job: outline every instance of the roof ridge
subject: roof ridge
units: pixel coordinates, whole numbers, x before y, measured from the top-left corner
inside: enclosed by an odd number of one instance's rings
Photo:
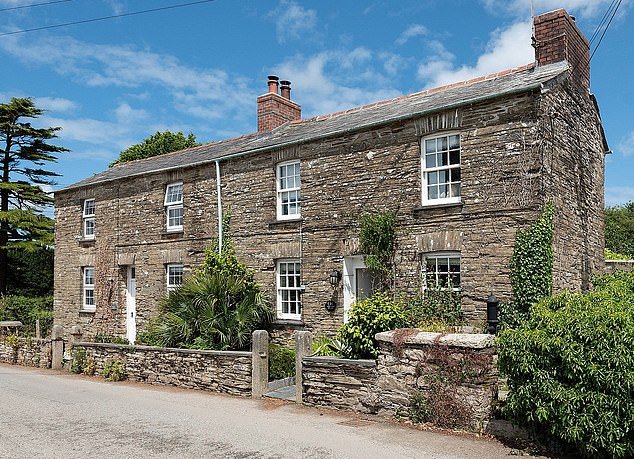
[[[402,95],[394,98],[381,101],[328,114],[314,116],[314,117],[290,121],[289,124],[299,124],[312,121],[317,121],[327,119],[344,114],[351,113],[366,109],[417,96],[430,94],[457,87],[465,86],[476,83],[489,80],[514,73],[518,73],[536,67],[535,63],[530,63],[518,67],[470,79],[420,91],[413,93]]]
[[[255,132],[256,133],[250,133],[235,137],[233,137],[216,141],[208,142],[196,146],[165,153],[144,158],[137,159],[123,162],[115,164],[113,168],[139,163],[141,162],[155,159],[159,157],[165,157],[169,155],[172,155],[189,151],[194,151],[206,147],[213,146],[228,142],[232,142],[244,138],[257,135],[259,133]]]

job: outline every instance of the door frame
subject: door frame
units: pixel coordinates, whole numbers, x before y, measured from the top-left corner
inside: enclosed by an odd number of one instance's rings
[[[126,337],[131,344],[135,343],[137,330],[136,323],[137,314],[136,309],[136,269],[134,265],[130,265],[127,267],[126,278]],[[134,281],[134,288],[131,290],[132,281]],[[132,275],[134,271],[134,278]]]
[[[351,256],[343,256],[343,293],[344,315],[344,324],[349,320],[349,312],[352,305],[356,300],[357,295],[356,288],[356,270],[366,268],[366,266],[363,255],[355,255]]]

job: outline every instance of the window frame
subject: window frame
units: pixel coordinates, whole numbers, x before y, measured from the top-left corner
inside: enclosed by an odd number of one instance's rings
[[[184,208],[183,204],[184,198],[184,186],[182,181],[168,183],[165,188],[164,202],[166,222],[166,230],[169,232],[183,232],[184,214]],[[174,201],[168,201],[168,197],[170,194],[170,188],[174,187],[179,186],[181,187],[180,196],[180,200]],[[180,210],[180,217],[181,225],[170,225],[170,211],[174,210]]]
[[[420,145],[421,171],[421,198],[422,206],[427,206],[451,204],[455,204],[462,203],[462,139],[459,131],[447,131],[445,132],[438,132],[421,138]],[[456,182],[449,181],[445,182],[450,192],[452,183],[458,183],[460,187],[460,195],[447,198],[436,198],[430,199],[428,193],[428,174],[432,172],[449,171],[457,168],[460,172],[460,181]],[[426,162],[426,141],[432,140],[442,138],[447,138],[447,144],[448,164],[444,166],[427,167]],[[449,142],[450,136],[458,136],[459,142],[459,159],[458,164],[451,164]],[[436,149],[436,154],[439,152]]]
[[[435,265],[436,267],[434,273],[435,283],[433,287],[435,289],[440,287],[440,290],[445,291],[449,289],[446,287],[439,286],[438,279],[439,279],[438,274],[447,274],[448,278],[451,272],[449,259],[453,259],[457,258],[458,260],[460,270],[458,272],[460,283],[458,287],[453,287],[451,290],[455,292],[461,291],[462,285],[462,259],[461,252],[455,251],[441,251],[437,252],[431,252],[422,255],[421,264],[423,279],[423,289],[424,291],[429,289],[428,282],[427,259],[432,258],[436,260]],[[438,260],[443,258],[447,259],[448,272],[444,272],[438,271]]]
[[[94,266],[84,266],[81,271],[82,279],[82,303],[81,312],[96,312],[95,280],[95,270]],[[92,292],[92,304],[87,304],[87,291]],[[88,276],[87,275],[90,270],[92,273],[92,284],[88,284],[87,281]]]
[[[277,220],[293,220],[301,218],[301,206],[302,202],[301,191],[301,161],[297,159],[294,160],[286,161],[276,164],[276,216]],[[282,189],[280,185],[282,167],[297,164],[299,168],[299,186],[297,187],[286,188]],[[282,212],[283,203],[281,198],[283,193],[289,193],[291,192],[297,192],[299,198],[295,201],[297,208],[297,213],[285,215]]]
[[[175,290],[182,285],[184,274],[184,265],[181,263],[167,263],[166,266],[166,290],[168,294]],[[181,280],[181,284],[170,284],[170,268],[180,268],[181,272],[180,276]]]
[[[277,260],[275,272],[276,278],[276,296],[277,300],[276,305],[276,314],[278,319],[287,320],[293,320],[302,321],[302,313],[303,307],[301,298],[304,288],[302,284],[301,272],[302,274],[301,261],[299,258],[286,258]],[[299,278],[298,283],[300,284],[292,287],[287,286],[285,287],[281,287],[281,270],[280,268],[281,264],[289,264],[293,263],[299,266]],[[282,297],[282,291],[296,291],[298,300],[296,302],[297,307],[298,305],[299,312],[294,313],[288,312],[283,312]]]
[[[82,234],[83,238],[88,240],[95,239],[95,213],[96,203],[94,198],[90,198],[84,200],[82,204]],[[92,233],[90,234],[87,233],[87,226],[88,222],[92,222]],[[87,213],[87,204],[92,202],[92,213]]]

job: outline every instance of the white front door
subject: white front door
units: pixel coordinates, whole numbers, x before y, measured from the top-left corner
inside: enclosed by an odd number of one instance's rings
[[[129,265],[128,269],[126,295],[126,338],[132,345],[135,341],[136,337],[136,290],[135,267]]]
[[[344,299],[344,323],[348,321],[350,308],[354,302],[362,300],[372,296],[374,289],[374,278],[371,273],[366,267],[363,256],[360,255],[344,257],[343,277]]]

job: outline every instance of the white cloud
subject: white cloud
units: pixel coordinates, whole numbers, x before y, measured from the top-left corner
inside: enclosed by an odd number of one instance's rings
[[[618,150],[625,156],[629,156],[634,155],[634,130],[628,135],[622,139],[618,146]]]
[[[37,107],[46,110],[56,112],[65,112],[77,109],[78,105],[77,103],[68,99],[63,98],[47,97],[35,97],[33,101]]]
[[[456,66],[454,62],[455,56],[450,52],[438,41],[431,43],[434,54],[431,58],[419,65],[418,72],[418,77],[425,82],[427,87],[436,87],[477,77],[516,67],[533,62],[534,58],[534,53],[531,43],[531,25],[527,22],[518,22],[504,29],[499,29],[493,32],[485,52],[479,56],[475,64],[471,66],[467,65]]]
[[[140,109],[133,109],[129,104],[125,103],[121,103],[115,110],[115,116],[119,123],[128,124],[137,123],[140,121],[147,119],[149,115],[146,110]]]
[[[563,8],[572,14],[577,14],[585,18],[594,18],[598,16],[602,16],[612,2],[612,0],[535,0],[535,10],[537,14]],[[490,10],[496,12],[501,11],[525,17],[530,17],[530,2],[526,0],[482,0],[485,6]],[[623,4],[621,8],[621,12],[625,11],[625,6],[633,0],[623,0]]]
[[[391,80],[376,70],[376,62],[367,54],[358,50],[348,51],[332,51],[324,52],[308,57],[296,56],[285,61],[275,69],[279,75],[294,82],[306,116],[310,116],[331,113],[398,96],[400,92],[389,85]],[[355,55],[363,57],[360,59],[349,59]]]
[[[278,42],[283,43],[289,39],[299,39],[305,34],[313,30],[317,22],[317,14],[315,10],[311,9],[307,9],[299,5],[295,1],[282,0],[277,8],[271,14],[275,21]]]
[[[65,140],[71,140],[83,142],[91,144],[102,145],[109,144],[115,148],[126,146],[127,140],[123,140],[131,133],[133,127],[124,123],[111,122],[89,118],[77,118],[69,119],[45,116],[40,117],[40,124],[49,126],[62,127],[61,133],[58,133],[59,137]]]
[[[243,125],[251,111],[256,92],[249,89],[247,79],[237,76],[233,76],[220,69],[198,69],[186,66],[173,56],[139,49],[132,46],[103,45],[83,42],[70,37],[58,37],[52,36],[35,39],[14,36],[0,41],[0,48],[22,61],[31,65],[48,66],[60,74],[71,77],[89,86],[101,87],[112,86],[147,90],[148,86],[161,87],[171,97],[174,109],[190,115],[211,119],[228,118],[236,120],[241,119]]]
[[[428,31],[426,27],[420,24],[413,24],[403,31],[400,36],[396,39],[395,43],[398,45],[403,45],[409,40],[414,37],[427,35]]]
[[[630,201],[634,201],[634,187],[605,187],[605,205],[611,206],[624,204]]]

